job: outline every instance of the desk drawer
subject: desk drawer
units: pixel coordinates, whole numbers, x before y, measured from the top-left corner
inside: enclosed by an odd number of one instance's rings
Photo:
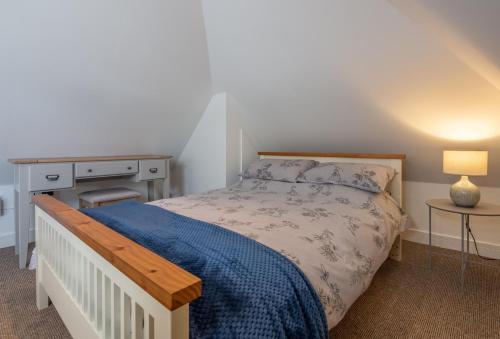
[[[138,176],[141,181],[145,180],[162,179],[166,177],[166,160],[140,160],[139,163],[139,174]]]
[[[36,191],[47,191],[73,187],[73,164],[47,164],[45,165],[33,165],[29,166],[29,191],[35,192]]]
[[[75,163],[75,178],[98,177],[109,176],[128,175],[132,175],[138,172],[138,160],[129,160],[125,161],[112,161],[90,162]]]

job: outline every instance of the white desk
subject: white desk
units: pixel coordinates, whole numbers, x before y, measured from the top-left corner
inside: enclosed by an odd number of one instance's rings
[[[9,162],[15,165],[15,187],[16,253],[19,257],[19,267],[25,269],[27,262],[29,235],[30,230],[34,224],[34,208],[32,202],[32,195],[43,192],[51,192],[69,189],[74,189],[79,181],[97,178],[127,178],[134,182],[148,182],[148,200],[155,200],[169,197],[169,164],[170,156],[156,155],[132,155],[130,156],[81,157],[53,158],[25,159],[10,159]]]

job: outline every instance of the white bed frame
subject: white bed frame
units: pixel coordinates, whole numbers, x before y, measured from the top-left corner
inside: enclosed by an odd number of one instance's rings
[[[105,226],[51,197],[42,195],[33,197],[36,208],[35,218],[38,266],[36,276],[37,307],[41,310],[49,306],[49,299],[54,305],[73,338],[91,339],[95,338],[132,339],[187,339],[189,335],[189,303],[201,295],[201,280],[137,244],[127,239]],[[273,153],[261,152],[260,158],[285,158],[289,159],[308,158],[320,161],[375,163],[390,166],[396,169],[397,175],[391,186],[392,196],[402,205],[403,198],[402,183],[403,155],[371,155],[300,153]],[[395,242],[390,257],[401,261],[401,239]]]

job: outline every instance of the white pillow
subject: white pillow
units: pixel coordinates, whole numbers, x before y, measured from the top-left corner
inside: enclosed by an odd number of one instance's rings
[[[312,168],[318,164],[318,162],[311,160],[299,159],[295,160],[273,159],[261,159],[263,160],[258,160],[250,164],[243,174],[243,178],[254,178],[259,179],[292,182],[296,182],[298,177],[304,172]]]
[[[323,183],[338,184],[358,188],[364,190],[378,193],[385,191],[388,185],[394,177],[396,173],[395,169],[387,166],[371,164],[341,163],[323,163],[306,171],[297,179],[298,182],[313,183]]]

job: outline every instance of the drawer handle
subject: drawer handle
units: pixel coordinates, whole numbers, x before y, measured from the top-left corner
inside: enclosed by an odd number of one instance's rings
[[[90,167],[87,171],[88,173],[92,173],[93,171]]]
[[[55,174],[51,175],[47,175],[45,176],[48,181],[57,181],[60,177],[60,175],[58,174]]]
[[[127,170],[132,170],[132,168],[133,167],[129,166],[128,165]]]
[[[153,174],[158,172],[158,168],[151,168],[149,169],[150,173],[154,173]]]

